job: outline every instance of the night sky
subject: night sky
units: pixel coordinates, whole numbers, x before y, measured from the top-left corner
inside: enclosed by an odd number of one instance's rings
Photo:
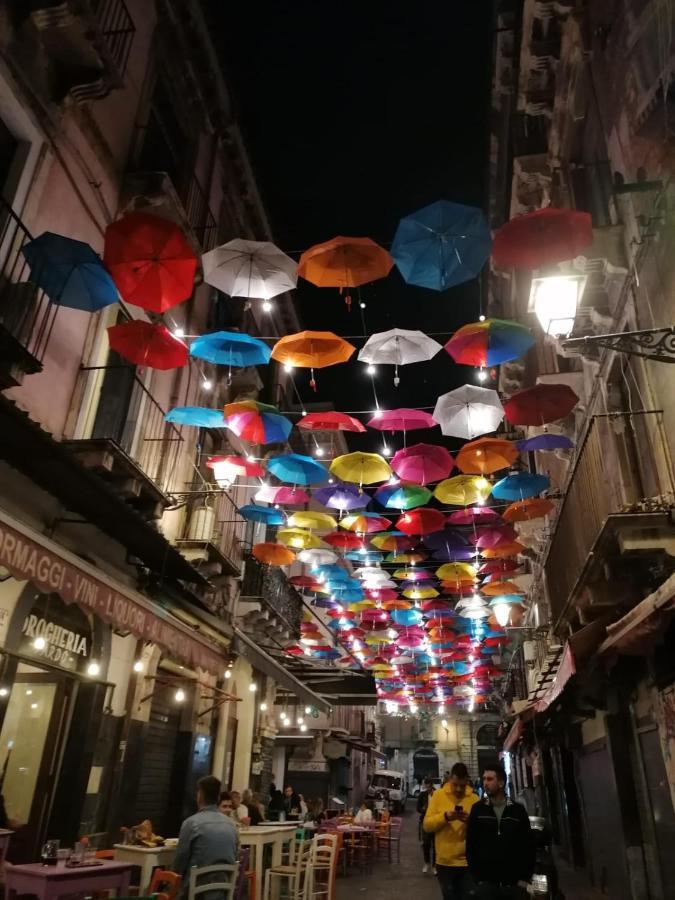
[[[431,0],[326,4],[304,0],[259,4],[210,1],[207,6],[226,77],[277,244],[296,258],[301,250],[339,234],[370,237],[388,247],[401,217],[440,198],[485,208],[488,138],[491,22],[490,0]],[[435,337],[442,344],[454,329],[479,317],[479,286],[477,280],[442,293],[406,286],[395,267],[388,278],[360,288],[364,302],[365,333],[356,290],[351,313],[336,289],[317,289],[301,279],[296,295],[304,328],[333,331],[342,336],[369,334],[395,327],[447,333]],[[456,366],[444,351],[432,361],[402,368],[400,388],[393,387],[393,368],[380,366],[375,382],[382,408],[433,406],[438,395],[475,378],[473,370]],[[364,365],[355,361],[319,372],[317,394],[308,388],[309,373],[296,371],[296,380],[304,402],[331,400],[343,411],[371,410],[375,404]],[[349,440],[352,448],[379,449],[372,436]],[[408,441],[441,440],[438,429],[409,435]],[[402,446],[400,435],[388,444]],[[365,339],[351,340],[360,349]]]

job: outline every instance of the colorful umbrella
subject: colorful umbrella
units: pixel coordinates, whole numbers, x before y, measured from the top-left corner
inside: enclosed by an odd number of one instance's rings
[[[398,451],[392,459],[391,466],[395,473],[403,480],[417,484],[423,485],[446,478],[453,467],[453,460],[450,454],[442,446],[420,443]]]
[[[566,383],[550,384],[544,383],[518,392],[512,395],[504,406],[504,413],[508,421],[515,425],[534,425],[539,426],[565,418],[575,407],[579,399],[576,393]]]
[[[438,597],[439,593],[436,589],[428,587],[413,587],[403,591],[401,595],[411,600],[423,600],[432,599]]]
[[[492,487],[489,481],[482,476],[468,475],[459,475],[443,481],[437,485],[434,491],[434,496],[442,503],[449,505],[468,506],[474,504],[484,504],[489,495]]]
[[[547,432],[516,442],[516,445],[520,451],[526,452],[541,451],[550,451],[558,449],[570,449],[574,447],[574,443],[566,436],[562,434],[555,434]]]
[[[504,545],[515,540],[517,536],[515,531],[510,524],[506,524],[496,527],[492,527],[482,528],[470,538],[475,544],[480,549],[492,548]]]
[[[518,458],[518,450],[514,443],[503,439],[491,438],[481,438],[464,445],[457,455],[455,461],[457,468],[466,474],[480,474],[484,475],[491,474],[501,469],[507,468]]]
[[[383,457],[377,454],[362,452],[352,452],[335,458],[330,466],[330,473],[344,481],[357,484],[361,487],[364,484],[371,484],[388,480],[392,473],[389,465]]]
[[[336,484],[330,484],[315,491],[313,496],[315,500],[325,506],[343,511],[363,508],[368,503],[368,497],[358,490],[358,488],[350,484],[334,483]]]
[[[124,358],[137,365],[162,370],[168,370],[185,366],[189,357],[187,344],[175,337],[163,324],[154,324],[140,320],[134,320],[107,327],[110,348]]]
[[[395,328],[389,331],[373,334],[359,352],[358,357],[360,361],[373,365],[382,364],[394,365],[395,369],[394,384],[397,387],[400,382],[398,371],[399,366],[431,360],[442,348],[440,344],[420,331],[414,331]]]
[[[509,581],[498,581],[485,585],[481,586],[480,591],[484,596],[495,597],[507,594],[514,595],[522,595],[523,592],[519,589],[517,585]]]
[[[356,550],[364,548],[364,543],[358,535],[347,531],[338,531],[333,533],[329,534],[324,537],[324,541],[331,546],[345,550]]]
[[[544,498],[530,498],[532,499],[518,500],[505,509],[502,515],[505,520],[511,523],[534,520],[546,516],[554,509],[554,505],[551,500]]]
[[[286,528],[278,531],[276,535],[278,541],[283,544],[298,550],[317,548],[321,547],[321,539],[307,531],[299,528]]]
[[[230,483],[234,481],[238,476],[243,477],[262,477],[266,473],[260,463],[254,460],[249,460],[239,456],[230,455],[228,456],[215,456],[207,458],[206,465],[213,470],[214,476],[218,482],[224,481]]]
[[[290,488],[282,486],[278,487],[267,485],[263,485],[256,494],[254,498],[257,502],[264,502],[282,505],[301,505],[310,502],[310,497],[308,493],[298,488]]]
[[[496,560],[483,563],[478,570],[478,574],[482,576],[487,575],[499,575],[515,571],[521,567],[515,562],[507,560]]]
[[[512,501],[524,500],[529,497],[534,497],[550,487],[550,478],[544,475],[526,472],[520,472],[503,478],[492,487],[492,495],[495,500]]]
[[[516,555],[527,549],[520,542],[516,541],[494,548],[488,548],[484,550],[482,554],[485,559],[505,559]]]
[[[368,422],[367,426],[378,430],[394,432],[399,431],[404,432],[435,427],[437,424],[431,415],[421,410],[404,408],[389,410],[378,410]]]
[[[443,434],[467,439],[471,439],[496,430],[503,418],[504,411],[496,391],[471,385],[467,385],[442,395],[438,398],[433,414],[435,420],[439,422]]]
[[[476,575],[476,570],[473,565],[466,563],[448,563],[439,567],[435,572],[436,576],[444,581],[473,581]]]
[[[590,246],[594,239],[590,213],[574,210],[548,207],[530,212],[509,221],[496,231],[492,252],[493,263],[500,268],[516,267],[533,269],[573,259],[586,247]]]
[[[292,423],[278,412],[276,407],[250,400],[226,404],[224,411],[225,422],[227,427],[239,437],[252,443],[263,444],[283,442],[287,440],[292,428]]]
[[[241,507],[239,511],[242,517],[248,521],[263,523],[269,526],[279,526],[285,524],[285,515],[279,510],[265,506],[259,506],[255,504],[248,504]]]
[[[330,531],[337,528],[337,522],[333,517],[326,513],[310,510],[301,510],[293,513],[289,519],[288,524],[294,528],[303,528],[315,531]]]
[[[317,431],[336,431],[365,432],[365,426],[357,419],[347,414],[334,411],[323,411],[306,414],[297,422],[297,427],[308,430]]]
[[[214,428],[225,428],[226,424],[224,418],[223,412],[220,410],[198,407],[187,406],[185,407],[175,407],[165,414],[165,421],[181,425],[187,425],[195,427]]]
[[[396,527],[405,534],[414,535],[424,535],[439,531],[443,529],[445,524],[445,518],[444,514],[437,510],[425,508],[412,510],[401,516],[396,523]]]
[[[413,565],[426,559],[428,554],[419,551],[417,552],[408,552],[398,553],[394,552],[389,554],[385,559],[386,562],[406,565],[413,564]]]
[[[310,386],[316,390],[316,383],[313,370],[347,362],[356,348],[346,341],[331,332],[315,331],[304,331],[282,337],[273,347],[271,357],[289,367],[309,368],[311,375]]]
[[[414,539],[400,532],[393,532],[383,535],[377,535],[371,539],[371,543],[380,550],[397,552],[411,549],[415,544]]]
[[[295,288],[297,284],[297,267],[295,262],[271,242],[234,239],[202,255],[202,264],[205,282],[230,296],[268,299]]]
[[[118,302],[118,292],[114,282],[97,253],[88,244],[51,232],[45,232],[22,247],[22,253],[30,268],[30,280],[44,291],[52,303],[65,307],[90,312],[94,312]]]
[[[318,287],[338,287],[340,291],[361,285],[387,276],[393,266],[393,261],[389,253],[369,238],[365,237],[348,237],[338,236],[326,242],[312,246],[301,255],[298,266],[298,274]],[[347,306],[351,306],[351,296],[347,292],[345,299]]]
[[[347,516],[340,521],[340,527],[361,534],[369,534],[384,531],[391,527],[391,522],[386,518],[373,513],[360,512],[352,514]]]
[[[297,557],[298,561],[305,565],[309,565],[315,567],[334,564],[338,558],[337,554],[330,550],[321,548],[313,548],[302,550]]]
[[[390,509],[409,510],[426,504],[432,497],[431,491],[424,487],[416,484],[398,483],[400,484],[387,484],[377,489],[374,496],[375,500],[385,508]]]
[[[161,313],[191,296],[197,267],[197,258],[179,227],[169,220],[143,212],[138,211],[130,213],[108,226],[105,234],[104,261],[124,301],[150,311]]]
[[[295,485],[308,485],[321,484],[328,480],[328,472],[324,466],[309,456],[291,453],[272,457],[267,462],[268,471],[281,481]]]
[[[476,208],[441,200],[429,205],[402,219],[398,226],[391,249],[391,253],[404,279],[408,283],[440,291],[472,279],[478,275],[490,254],[491,242],[490,232],[483,212]]]
[[[264,564],[283,566],[290,565],[295,559],[295,555],[291,550],[280,544],[268,542],[253,544],[252,552],[254,557]]]
[[[534,339],[528,328],[516,322],[498,319],[487,319],[461,327],[445,345],[445,349],[457,364],[485,367],[498,365],[522,357],[534,344]]]
[[[268,346],[262,341],[247,334],[232,332],[219,331],[198,337],[190,344],[190,355],[214,364],[228,367],[230,374],[233,367],[244,367],[268,364],[271,352]]]
[[[501,518],[497,512],[487,507],[469,507],[469,508],[451,513],[448,518],[448,524],[460,526],[467,525],[481,525],[498,524],[501,522]]]

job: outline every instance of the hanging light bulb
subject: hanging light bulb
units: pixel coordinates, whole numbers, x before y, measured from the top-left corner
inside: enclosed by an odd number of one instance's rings
[[[260,703],[259,708],[262,712],[266,711],[268,707],[267,708],[267,703],[263,701],[263,702]]]
[[[144,665],[143,661],[139,659],[134,662],[133,667],[133,671],[137,673],[141,673],[144,669]]]
[[[310,715],[312,711],[312,710],[311,706],[305,706],[304,711],[306,715]]]
[[[262,307],[263,311],[269,313],[272,309],[272,305],[269,300],[264,300],[262,304]]]
[[[185,692],[181,689],[180,688],[174,693],[174,698],[177,703],[182,703],[185,699]]]
[[[485,315],[481,314],[479,317],[479,321],[482,322],[484,322],[486,319]]]
[[[292,364],[288,363],[284,364],[283,368],[286,373],[290,373],[293,371],[293,367],[294,368]]]
[[[477,374],[477,378],[479,382],[484,382],[488,379],[488,375],[484,368],[481,367],[478,372]]]
[[[304,718],[301,716],[297,718],[297,724],[300,725],[304,724]]]
[[[307,725],[305,724],[301,724],[300,727],[300,731],[304,733],[305,732],[307,731]]]
[[[181,339],[181,338],[185,337],[185,332],[183,328],[179,326],[175,327],[173,331],[173,335],[177,338]]]
[[[382,453],[385,457],[390,455],[390,449],[388,445],[383,445],[382,449]]]
[[[301,414],[303,417],[307,415],[307,412],[304,408],[301,412]]]
[[[376,419],[381,417],[382,413],[382,410],[378,407],[377,409],[372,412],[372,418]]]
[[[254,694],[257,690],[257,685],[254,681],[249,684],[249,691]]]
[[[224,673],[224,677],[227,681],[228,680],[231,678],[232,674],[230,669],[226,669]]]
[[[46,645],[46,639],[42,636],[37,636],[32,643],[33,648],[37,650],[41,650],[45,649]]]
[[[376,368],[373,364],[368,364],[366,371],[368,372],[366,373],[372,376],[372,375],[376,374],[377,369]]]
[[[206,391],[210,391],[213,387],[213,382],[209,379],[204,379],[202,382],[202,389]]]
[[[91,677],[95,677],[99,675],[100,671],[100,666],[98,662],[93,661],[88,665],[87,670],[87,674]]]
[[[317,446],[315,450],[315,455],[318,457],[323,457],[325,452],[322,446]]]

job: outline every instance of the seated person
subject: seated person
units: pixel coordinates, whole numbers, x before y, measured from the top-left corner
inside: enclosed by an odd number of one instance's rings
[[[359,826],[369,826],[373,821],[373,815],[371,810],[369,809],[364,800],[361,804],[359,809],[354,818],[353,823]]]

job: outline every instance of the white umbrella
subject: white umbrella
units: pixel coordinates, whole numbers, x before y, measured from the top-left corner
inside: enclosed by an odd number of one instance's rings
[[[315,566],[328,565],[335,563],[338,559],[338,555],[330,550],[319,548],[310,548],[301,551],[297,556],[298,561],[304,564]]]
[[[267,300],[284,292],[295,288],[297,284],[297,263],[272,243],[238,239],[234,239],[202,255],[202,263],[205,282],[230,296],[240,296]]]
[[[472,385],[465,386],[442,395],[438,399],[432,416],[440,424],[443,435],[471,439],[495,431],[505,415],[497,391]]]
[[[371,336],[358,354],[358,360],[370,364],[389,364],[395,366],[394,386],[398,386],[400,380],[398,376],[398,366],[430,360],[443,348],[440,344],[420,331],[396,329],[378,333]]]

